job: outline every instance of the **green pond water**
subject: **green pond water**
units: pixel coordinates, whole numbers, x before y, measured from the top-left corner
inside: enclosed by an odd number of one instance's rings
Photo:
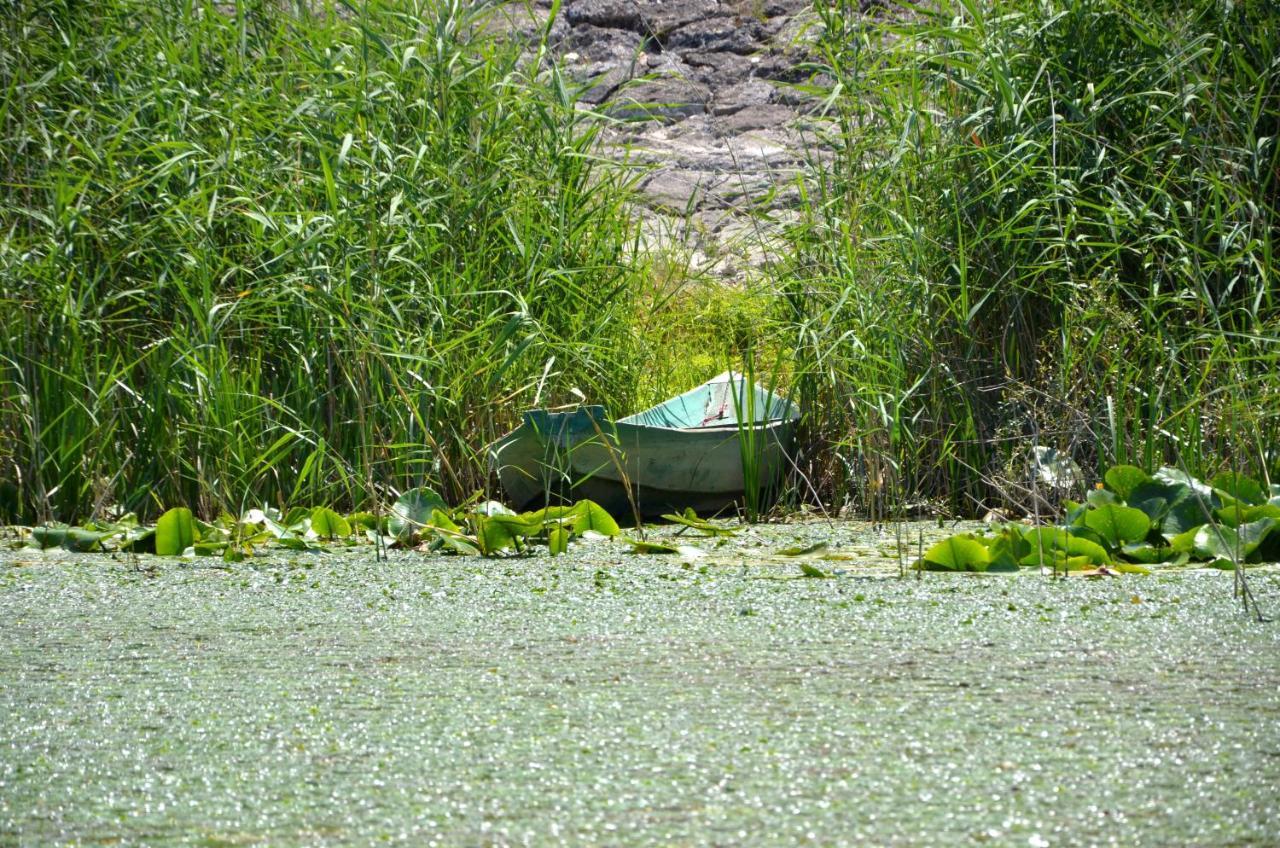
[[[769,527],[730,542],[701,560],[631,555],[602,542],[565,556],[485,561],[400,552],[380,564],[366,550],[272,558],[238,565],[11,551],[0,554],[0,845],[822,845],[1280,845],[1280,624],[1258,624],[1240,614],[1229,573],[1194,570],[1097,580],[1018,576],[896,575],[895,537],[858,525]],[[821,562],[835,579],[788,579],[799,569],[768,551],[820,538],[857,559]],[[1249,575],[1263,610],[1280,616],[1280,571],[1262,567]]]

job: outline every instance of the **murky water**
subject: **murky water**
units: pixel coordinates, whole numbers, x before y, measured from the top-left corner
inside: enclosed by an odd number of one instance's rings
[[[899,580],[894,558],[876,560],[896,541],[859,527],[773,527],[692,563],[599,546],[570,557],[483,561],[402,553],[381,564],[361,553],[308,555],[219,569],[210,564],[0,553],[0,845],[720,844],[1276,845],[1280,838],[1280,624],[1252,624],[1232,601],[1229,573],[1194,571],[1106,580],[928,575]],[[763,552],[820,537],[864,559],[822,563],[843,572],[832,580],[789,579],[798,569]],[[1263,568],[1250,574],[1263,609],[1280,616],[1280,572]]]

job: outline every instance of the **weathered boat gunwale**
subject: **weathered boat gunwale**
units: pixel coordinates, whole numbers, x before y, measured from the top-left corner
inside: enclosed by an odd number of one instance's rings
[[[565,411],[532,410],[524,414],[521,426],[489,446],[490,464],[513,507],[520,509],[587,496],[621,516],[636,508],[646,517],[686,508],[715,513],[745,498],[742,437],[748,434],[758,448],[756,478],[762,491],[775,490],[785,473],[799,412],[792,403],[754,384],[749,387],[741,376],[728,372],[650,409],[610,421],[601,407],[580,407]],[[748,389],[756,394],[752,401],[733,402],[733,418],[744,408],[753,410],[757,417],[750,422],[725,421],[729,406],[726,391],[742,398]],[[654,420],[695,420],[701,415],[705,420],[693,426],[664,426]],[[717,418],[706,415],[715,406]]]

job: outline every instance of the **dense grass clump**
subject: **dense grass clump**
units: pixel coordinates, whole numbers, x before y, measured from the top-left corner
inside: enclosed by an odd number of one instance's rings
[[[1274,479],[1280,463],[1280,301],[1275,290],[1274,261],[1280,214],[1280,12],[1274,4],[1216,2],[1132,4],[1109,0],[963,2],[899,18],[863,18],[853,2],[819,5],[833,161],[807,181],[803,221],[792,232],[795,261],[783,288],[796,344],[799,402],[811,411],[808,470],[837,501],[850,496],[876,511],[888,501],[943,496],[964,513],[1001,501],[1030,502],[1024,461],[1031,443],[1055,446],[1099,471],[1111,463],[1247,468]]]
[[[486,485],[478,450],[522,405],[571,399],[568,390],[626,409],[639,370],[630,320],[638,286],[628,259],[634,232],[622,205],[626,180],[594,159],[595,133],[536,44],[487,35],[483,11],[456,0],[340,4],[126,0],[65,2],[11,4],[0,25],[0,481],[6,520],[77,520],[108,504],[155,514],[159,504],[188,504],[205,514],[253,503],[359,503],[381,492],[431,482],[458,499]]]

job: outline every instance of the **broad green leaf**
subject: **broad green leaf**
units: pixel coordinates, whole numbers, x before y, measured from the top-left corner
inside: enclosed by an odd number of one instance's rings
[[[1088,511],[1083,518],[1084,525],[1100,535],[1105,542],[1113,549],[1129,542],[1137,542],[1146,538],[1151,525],[1149,517],[1139,509],[1111,503],[1103,503]]]
[[[291,536],[296,535],[285,526],[272,518],[268,517],[263,520],[263,525],[266,531],[273,537],[277,539],[287,536]]]
[[[312,512],[305,507],[292,507],[288,511],[280,521],[286,528],[296,533],[303,534],[309,529],[305,525],[310,519]]]
[[[1263,518],[1273,518],[1280,519],[1280,504],[1273,504],[1267,503],[1247,508],[1244,513],[1244,522],[1251,522],[1259,520]]]
[[[427,524],[434,510],[448,511],[448,506],[440,495],[430,488],[422,487],[405,491],[392,507],[388,521],[388,529],[391,535],[404,543]]]
[[[379,525],[379,518],[372,513],[367,511],[356,511],[347,516],[348,523],[353,529],[357,527],[367,529],[378,529]]]
[[[989,552],[986,545],[969,535],[958,533],[934,545],[925,553],[924,560],[930,570],[965,571],[981,572],[986,570],[990,562]]]
[[[1165,555],[1161,550],[1146,542],[1136,542],[1123,545],[1119,554],[1131,562],[1150,564],[1161,562]],[[1167,552],[1171,549],[1163,549]]]
[[[176,507],[163,514],[157,522],[155,536],[155,551],[158,556],[178,556],[195,543],[195,525],[190,509],[183,507]]]
[[[1066,532],[1072,536],[1084,539],[1102,547],[1107,547],[1108,543],[1101,534],[1084,524],[1083,525],[1083,516],[1080,524],[1065,527]]]
[[[1164,466],[1159,469],[1153,476],[1155,480],[1169,484],[1187,486],[1203,497],[1208,498],[1213,494],[1212,488],[1203,482],[1180,469]]]
[[[530,512],[522,513],[521,517],[531,521],[536,521],[544,524],[551,521],[559,521],[565,518],[571,514],[574,508],[570,506],[554,505]]]
[[[569,534],[567,530],[562,527],[556,526],[549,529],[548,534],[548,547],[552,556],[558,556],[567,552],[568,548]]]
[[[1168,510],[1170,502],[1186,494],[1190,490],[1185,487],[1178,487],[1172,486],[1152,480],[1141,484],[1135,488],[1127,499],[1127,505],[1142,510],[1154,524],[1162,521]]]
[[[461,555],[474,556],[481,554],[478,538],[466,534],[437,528],[433,528],[437,539],[442,545]]]
[[[1268,498],[1262,486],[1255,480],[1247,476],[1231,471],[1219,473],[1210,483],[1214,488],[1226,493],[1234,499],[1243,502],[1247,505],[1254,506],[1266,503]]]
[[[135,512],[130,511],[122,515],[114,521],[104,525],[97,529],[129,530],[137,529],[141,526]]]
[[[1143,565],[1125,562],[1118,562],[1110,567],[1121,573],[1147,575],[1152,574],[1151,569],[1147,568]]]
[[[1085,557],[1090,562],[1096,565],[1110,564],[1111,559],[1105,548],[1095,542],[1059,528],[1029,528],[1024,533],[1024,538],[1029,546],[1029,554],[1022,560],[1022,564],[1038,564],[1041,552],[1059,551],[1068,557]],[[1028,563],[1028,558],[1032,559],[1033,563]]]
[[[1196,537],[1200,530],[1207,526],[1202,524],[1198,526],[1190,528],[1170,538],[1170,549],[1175,552],[1189,554],[1194,550]]]
[[[119,533],[116,532],[102,532],[79,527],[57,526],[34,527],[31,533],[32,538],[41,549],[60,547],[72,552],[89,552],[99,549],[103,541]]]
[[[31,534],[32,538],[40,549],[45,550],[62,546],[66,540],[69,528],[65,526],[43,526],[33,528]]]
[[[1215,509],[1220,505],[1216,496],[1210,502],[1193,493],[1189,493],[1185,498],[1170,505],[1169,509],[1160,524],[1159,529],[1167,538],[1203,524],[1212,519]]]
[[[1207,525],[1199,529],[1194,538],[1194,554],[1204,558],[1222,558],[1244,561],[1259,547],[1267,536],[1280,522],[1272,518],[1263,518],[1258,521],[1240,525],[1236,528]]]
[[[988,573],[1017,573],[1020,569],[1019,563],[1010,556],[1005,555],[997,558],[993,558],[985,570]]]
[[[705,556],[707,552],[700,548],[688,545],[677,545],[633,539],[626,537],[621,537],[621,541],[632,546],[632,552],[639,554],[676,554],[686,559],[697,559]]]
[[[793,557],[800,557],[820,554],[828,549],[828,542],[821,541],[805,547],[796,546],[783,549],[778,552],[780,556]]]
[[[1171,482],[1155,479],[1136,488],[1128,500],[1128,506],[1143,510],[1165,537],[1171,537],[1204,523],[1208,520],[1205,509],[1209,509],[1209,516],[1221,503],[1217,495],[1201,483],[1199,491],[1186,483]]]
[[[673,523],[681,524],[711,536],[727,536],[736,533],[738,528],[715,524],[699,517],[691,510],[686,510],[685,515],[669,514],[662,514],[662,518]]]
[[[1066,552],[1046,546],[1043,550],[1034,549],[1023,557],[1020,561],[1020,566],[1035,567],[1060,567],[1067,557]]]
[[[1015,527],[1007,526],[987,544],[990,560],[987,571],[1014,571],[1018,569],[1020,560],[1029,553],[1029,546],[1021,533]]]
[[[442,529],[459,532],[462,530],[461,526],[454,521],[446,510],[437,509],[433,509],[428,520],[428,524],[433,528],[438,529]]]
[[[487,522],[499,524],[507,528],[507,532],[514,538],[524,539],[542,534],[545,526],[543,522],[533,521],[519,515],[493,515],[488,517]]]
[[[316,507],[311,514],[311,529],[318,536],[322,538],[345,538],[351,534],[351,527],[348,521],[332,509],[325,507]]]
[[[572,528],[574,533],[579,535],[589,530],[600,533],[606,536],[616,536],[620,534],[620,527],[605,509],[591,500],[585,499],[574,504],[566,517],[572,518]]]
[[[674,554],[679,552],[677,546],[664,543],[632,539],[627,537],[622,537],[621,541],[632,546],[632,552],[639,554]]]
[[[1100,488],[1096,488],[1089,491],[1085,499],[1089,505],[1096,507],[1108,504],[1113,504],[1117,502],[1118,496],[1113,492],[1109,490]]]
[[[491,556],[499,552],[514,548],[517,544],[517,537],[511,531],[509,526],[500,521],[495,521],[493,517],[476,514],[471,516],[470,520],[475,530],[475,536],[481,553],[487,556]]]
[[[1099,563],[1093,561],[1091,557],[1084,555],[1071,556],[1062,550],[1054,549],[1043,552],[1035,551],[1023,558],[1021,565],[1026,566],[1047,568],[1059,571],[1080,571],[1098,567]]]
[[[1139,486],[1153,479],[1143,469],[1130,465],[1115,465],[1104,474],[1104,480],[1108,488],[1120,498],[1127,501],[1134,490]]]

